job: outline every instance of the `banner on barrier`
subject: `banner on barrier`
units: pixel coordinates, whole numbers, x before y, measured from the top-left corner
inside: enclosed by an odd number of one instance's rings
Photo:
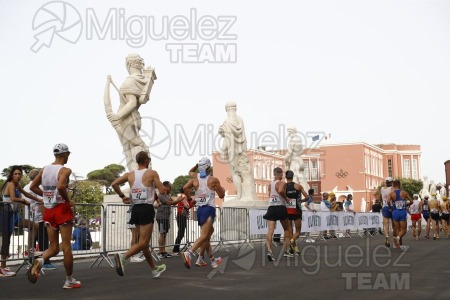
[[[250,234],[267,234],[268,226],[268,221],[263,218],[263,216],[266,212],[266,210],[258,209],[249,209]],[[276,222],[275,226],[275,230],[274,233],[277,234],[283,234],[283,229],[280,223]]]
[[[382,218],[380,213],[356,213],[356,214],[349,212],[317,212],[303,211],[302,224],[302,232],[315,232],[329,230],[363,230],[369,228],[375,228],[382,227]]]

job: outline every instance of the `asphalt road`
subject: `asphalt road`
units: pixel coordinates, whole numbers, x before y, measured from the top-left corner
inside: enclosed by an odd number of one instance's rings
[[[111,266],[104,261],[97,267],[89,268],[92,260],[76,261],[74,277],[82,282],[82,288],[70,290],[61,289],[65,278],[62,262],[56,262],[60,267],[41,276],[36,284],[28,283],[25,267],[13,278],[0,278],[0,299],[188,299],[357,299],[450,299],[450,266],[449,259],[450,239],[413,241],[409,233],[404,239],[404,245],[410,246],[406,252],[385,248],[383,236],[334,240],[313,243],[301,244],[302,256],[293,258],[283,258],[280,247],[274,247],[274,253],[278,260],[269,263],[262,243],[253,244],[254,249],[247,245],[240,248],[228,244],[228,253],[222,248],[217,252],[224,260],[219,268],[193,266],[190,270],[185,268],[180,257],[167,258],[161,261],[167,265],[167,269],[158,280],[153,278],[147,263],[127,263],[124,276],[120,277]]]

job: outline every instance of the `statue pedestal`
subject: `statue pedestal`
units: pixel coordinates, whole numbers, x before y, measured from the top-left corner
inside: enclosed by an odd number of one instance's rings
[[[255,200],[250,199],[246,200],[247,199],[234,199],[236,198],[223,202],[222,207],[251,208],[262,208],[267,209],[268,205],[268,200],[263,200],[253,199]]]

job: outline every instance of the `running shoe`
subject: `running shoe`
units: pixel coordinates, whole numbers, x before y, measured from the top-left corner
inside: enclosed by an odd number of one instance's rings
[[[6,268],[0,268],[0,277],[11,277],[16,275],[16,273],[12,271],[11,271],[9,267],[4,267]]]
[[[135,255],[130,258],[130,262],[135,263],[137,263],[145,261],[145,258],[139,257]]]
[[[34,284],[35,283],[36,283],[40,272],[41,266],[40,261],[39,259],[35,259],[33,263],[31,268],[27,271],[27,276],[29,281]]]
[[[165,258],[169,258],[173,257],[173,255],[169,253],[165,252]]]
[[[284,257],[286,257],[291,258],[295,256],[289,252],[284,252]]]
[[[116,271],[118,274],[118,275],[123,276],[124,274],[124,268],[126,261],[124,254],[120,253],[116,253],[115,255],[115,259]]]
[[[290,249],[293,253],[295,251],[295,247],[296,245],[294,239],[290,239],[290,244],[289,242]]]
[[[201,260],[197,260],[196,265],[200,267],[208,266],[208,265],[203,259]]]
[[[166,254],[163,252],[161,253],[159,253],[158,256],[159,259],[163,259],[166,258]]]
[[[294,250],[295,254],[299,256],[301,255],[301,252],[298,246],[296,245],[295,244]]]
[[[267,253],[267,257],[269,261],[274,261],[275,260],[271,251],[268,251]]]
[[[50,263],[44,263],[43,268],[42,266],[42,270],[55,270],[59,267]]]
[[[221,257],[216,257],[218,258],[214,258],[211,263],[212,268],[217,268],[222,262],[223,261]]]
[[[190,269],[191,267],[191,261],[190,263],[191,258],[191,254],[187,251],[183,252],[180,255],[186,268]]]
[[[81,286],[81,282],[76,280],[77,279],[72,279],[72,281],[68,281],[66,280],[65,284],[63,286],[64,290],[65,289],[80,288]]]
[[[160,264],[162,265],[158,265],[156,269],[152,271],[153,277],[155,278],[159,278],[162,273],[166,270],[166,265],[164,264]]]

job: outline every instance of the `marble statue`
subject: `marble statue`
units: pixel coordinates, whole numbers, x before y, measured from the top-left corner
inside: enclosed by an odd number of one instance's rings
[[[285,158],[286,170],[290,170],[294,172],[294,176],[293,181],[302,185],[306,191],[309,189],[309,185],[306,180],[304,176],[304,165],[303,160],[301,156],[303,150],[303,146],[300,138],[295,127],[291,127],[287,129],[289,137],[289,141],[287,151]]]
[[[422,200],[426,196],[430,196],[431,192],[430,194],[429,186],[430,187],[429,181],[427,176],[425,176],[423,180],[423,187],[419,194]]]
[[[126,57],[125,62],[129,75],[118,89],[112,80],[111,75],[108,76],[104,94],[104,101],[105,111],[108,119],[117,132],[120,141],[122,145],[126,160],[128,170],[131,171],[138,167],[134,159],[137,153],[141,151],[149,152],[149,148],[142,139],[140,135],[141,123],[141,117],[139,111],[140,106],[148,102],[150,93],[156,76],[154,69],[150,68],[144,69],[144,60],[137,54],[131,54]],[[120,100],[120,104],[117,113],[113,113],[110,96],[110,85],[112,84],[119,94]]]
[[[441,200],[443,196],[447,196],[446,193],[446,191],[445,186],[440,183],[438,183],[436,187],[437,191],[438,195],[439,193],[439,197]]]
[[[236,103],[230,102],[225,105],[225,107],[228,117],[219,128],[219,134],[224,138],[221,153],[221,160],[230,164],[232,178],[236,189],[237,196],[234,200],[252,201],[257,200],[253,174],[247,154],[247,143],[244,126],[242,118],[236,115]]]

